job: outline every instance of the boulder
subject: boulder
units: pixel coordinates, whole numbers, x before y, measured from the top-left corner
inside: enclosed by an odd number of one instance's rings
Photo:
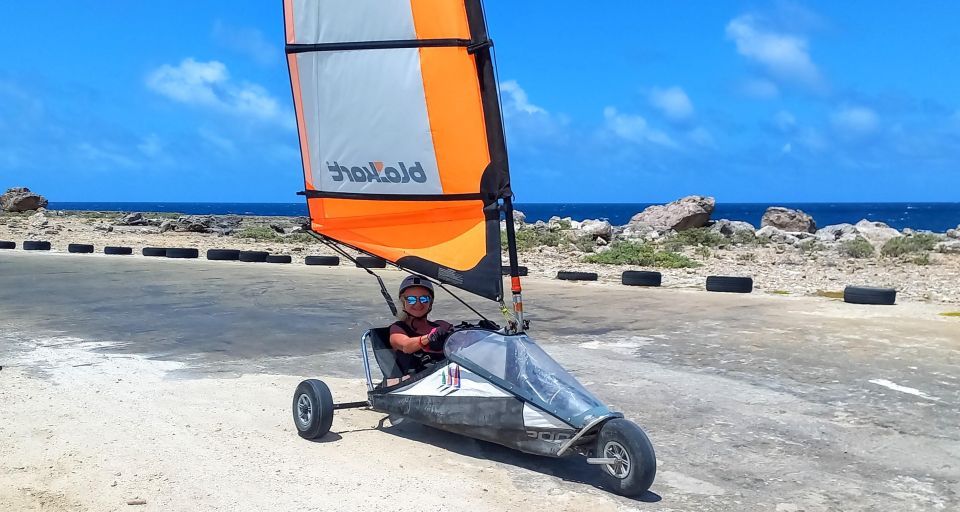
[[[665,205],[653,205],[632,217],[629,224],[642,223],[661,231],[670,230],[681,231],[686,229],[702,227],[709,221],[715,207],[715,201],[714,197],[694,196],[688,196]]]
[[[513,210],[513,218],[514,224],[521,224],[521,225],[525,223],[526,216],[525,215],[522,211],[517,210]]]
[[[953,240],[949,241],[939,242],[936,247],[936,250],[941,253],[950,254],[960,254],[960,240]]]
[[[660,233],[657,229],[647,223],[636,221],[631,221],[630,224],[617,229],[619,237],[629,240],[650,240],[655,238],[659,238]]]
[[[960,239],[960,227],[959,225],[957,229],[950,229],[946,231],[946,236],[950,238],[959,239]]]
[[[240,225],[243,219],[239,216],[235,215],[216,216],[212,215],[188,215],[179,217],[176,222],[178,231],[184,231],[202,233],[210,233],[229,234],[236,230]]]
[[[27,187],[15,187],[7,190],[4,194],[0,195],[0,210],[11,212],[20,212],[37,210],[41,208],[45,208],[48,204],[48,200],[42,196],[32,192]]]
[[[590,237],[595,239],[600,238],[606,240],[611,240],[613,233],[613,229],[611,224],[605,220],[598,220],[588,219],[580,223],[579,231],[581,235],[589,235]]]
[[[164,233],[170,231],[174,231],[176,228],[176,223],[173,221],[168,219],[162,221],[159,226],[160,233]]]
[[[552,230],[577,229],[579,228],[580,224],[578,221],[574,221],[571,217],[567,217],[561,218],[558,216],[552,216],[549,220],[547,224],[548,228]]]
[[[841,223],[843,224],[829,225],[816,231],[816,237],[819,241],[828,243],[833,242],[841,242],[855,239],[858,233],[857,228],[851,224],[847,223]]]
[[[881,249],[886,242],[893,238],[902,236],[900,232],[884,223],[880,222],[873,222],[863,219],[855,225],[858,234],[867,240],[877,249]]]
[[[796,243],[800,239],[794,234],[788,233],[778,228],[769,225],[761,228],[762,229],[757,230],[755,234],[757,238],[766,238],[775,243],[789,244],[791,245]]]
[[[41,209],[36,213],[35,213],[29,217],[29,225],[31,229],[40,230],[49,227],[49,221],[45,214],[45,210]]]
[[[713,231],[727,237],[732,237],[739,232],[748,232],[751,234],[755,234],[756,230],[752,224],[741,221],[733,221],[726,219],[720,219],[710,226],[711,231]]]
[[[781,207],[769,207],[765,212],[761,221],[761,227],[771,226],[787,232],[801,232],[814,233],[817,231],[815,222],[813,218],[801,210],[797,210]]]
[[[143,214],[139,212],[133,212],[135,213],[130,213],[124,216],[115,222],[115,225],[128,226],[141,226],[148,225],[148,222],[146,218],[144,218]]]

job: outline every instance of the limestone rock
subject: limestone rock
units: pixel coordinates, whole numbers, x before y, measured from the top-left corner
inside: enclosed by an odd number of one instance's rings
[[[514,224],[524,224],[526,218],[525,214],[521,211],[517,210],[513,210],[513,218]]]
[[[767,225],[756,231],[756,238],[766,238],[775,243],[788,244],[792,245],[798,242],[799,238],[794,234],[788,233],[780,229],[773,226]]]
[[[580,223],[579,231],[581,235],[588,235],[592,238],[600,238],[608,241],[612,238],[613,232],[612,224],[605,220],[598,220],[588,219]]]
[[[748,232],[751,234],[756,234],[756,229],[752,224],[741,221],[733,221],[726,219],[720,219],[710,226],[711,231],[713,231],[727,237],[732,237],[739,232]]]
[[[32,192],[27,187],[15,187],[7,190],[4,194],[0,195],[0,210],[12,212],[20,212],[36,210],[44,208],[48,205],[48,200],[42,196]]]
[[[936,247],[936,250],[941,253],[950,254],[960,254],[960,240],[952,240],[938,243]]]
[[[178,218],[176,222],[178,231],[182,231],[202,233],[210,233],[229,234],[238,229],[242,221],[242,217],[235,215],[216,216],[208,215],[186,215]]]
[[[144,226],[149,224],[146,218],[144,218],[143,214],[139,212],[133,212],[135,213],[130,213],[124,216],[115,222],[115,225],[128,226]]]
[[[772,226],[787,232],[801,232],[814,233],[817,231],[815,222],[813,218],[801,210],[797,210],[781,207],[769,207],[765,212],[761,221],[761,227]]]
[[[948,229],[946,233],[947,237],[956,239],[960,239],[960,227],[959,225],[957,229]]]
[[[816,231],[816,237],[819,241],[828,243],[833,242],[843,242],[855,239],[858,233],[856,227],[848,223],[841,223],[843,224],[829,225]]]
[[[660,231],[671,229],[678,231],[705,226],[714,210],[716,200],[712,197],[696,196],[688,196],[665,205],[654,205],[633,216],[629,224],[644,223]]]
[[[160,233],[164,233],[170,231],[176,230],[176,223],[168,219],[161,222],[159,227]]]
[[[900,232],[884,223],[880,222],[873,222],[863,219],[855,225],[858,234],[870,242],[878,251],[890,239],[902,236]]]

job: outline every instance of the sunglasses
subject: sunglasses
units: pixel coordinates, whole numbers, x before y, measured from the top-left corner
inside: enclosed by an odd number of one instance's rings
[[[422,304],[427,304],[431,302],[431,297],[428,295],[422,295],[418,297],[416,296],[405,296],[406,301],[410,305],[415,305],[418,301]]]

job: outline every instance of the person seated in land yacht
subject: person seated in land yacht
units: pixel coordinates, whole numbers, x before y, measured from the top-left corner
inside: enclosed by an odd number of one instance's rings
[[[399,292],[402,308],[398,314],[398,321],[390,326],[389,342],[392,348],[415,358],[415,371],[420,371],[428,365],[444,359],[443,345],[453,326],[448,322],[440,320],[435,322],[428,319],[434,303],[434,290],[431,282],[417,276],[411,275],[406,277],[400,285]]]

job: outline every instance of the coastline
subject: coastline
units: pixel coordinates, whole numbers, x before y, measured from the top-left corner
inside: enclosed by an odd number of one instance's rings
[[[805,234],[777,232],[765,239],[760,236],[763,230],[756,231],[759,243],[689,244],[673,248],[675,253],[692,261],[695,265],[685,268],[663,268],[632,264],[606,264],[585,262],[584,257],[602,251],[618,241],[638,240],[642,243],[659,244],[670,240],[673,234],[649,231],[641,235],[629,231],[629,226],[611,226],[600,221],[576,221],[569,218],[526,224],[520,215],[515,219],[518,230],[536,236],[532,245],[519,253],[520,264],[528,267],[530,275],[553,278],[562,270],[597,272],[598,283],[582,283],[586,286],[620,286],[621,273],[628,270],[654,270],[663,273],[663,287],[701,289],[707,276],[716,275],[753,277],[754,292],[791,296],[836,296],[846,285],[896,288],[898,301],[950,304],[960,304],[960,290],[955,284],[960,278],[960,254],[932,250],[923,253],[923,257],[888,257],[878,253],[872,257],[856,258],[839,254],[836,244],[822,243]],[[0,240],[14,241],[20,251],[24,240],[47,240],[54,252],[66,252],[70,243],[93,244],[96,253],[102,253],[104,245],[132,247],[136,258],[144,247],[185,247],[198,249],[201,259],[209,249],[233,249],[291,255],[292,264],[303,264],[305,256],[337,254],[328,247],[311,239],[300,227],[306,218],[229,215],[186,216],[170,213],[125,214],[114,212],[92,212],[42,210],[38,212],[0,213]],[[946,244],[953,244],[952,239],[942,236]]]

